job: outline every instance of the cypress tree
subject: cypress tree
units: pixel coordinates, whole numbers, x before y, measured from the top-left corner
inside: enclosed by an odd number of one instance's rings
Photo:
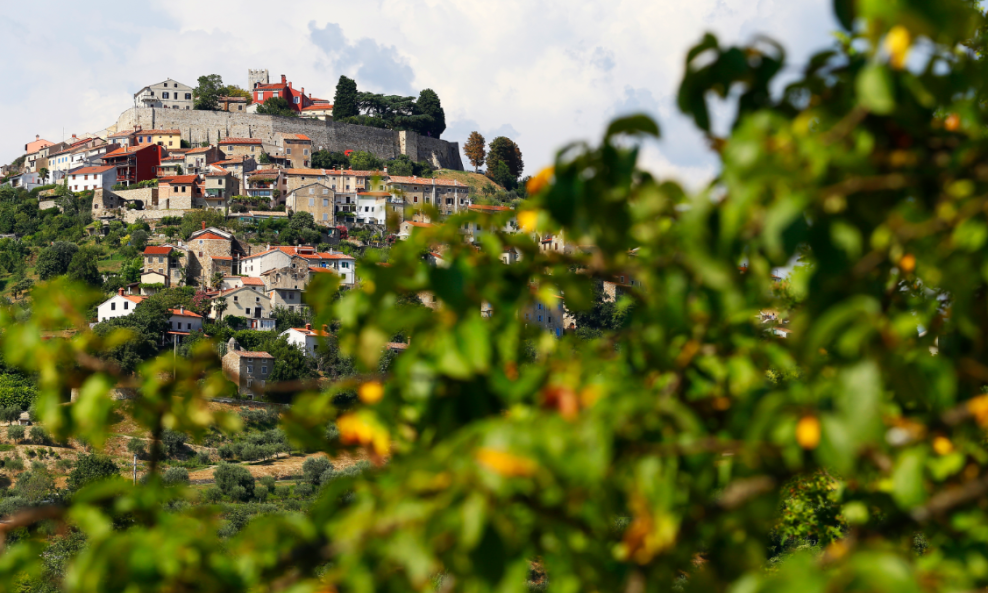
[[[336,90],[333,108],[333,116],[334,120],[338,120],[359,115],[357,100],[357,86],[355,81],[345,76],[341,76],[337,85]]]

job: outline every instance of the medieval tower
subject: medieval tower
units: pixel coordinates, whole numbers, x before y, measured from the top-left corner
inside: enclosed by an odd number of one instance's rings
[[[246,90],[251,91],[258,85],[264,85],[269,84],[269,74],[268,70],[256,70],[250,69],[248,73],[248,85]]]

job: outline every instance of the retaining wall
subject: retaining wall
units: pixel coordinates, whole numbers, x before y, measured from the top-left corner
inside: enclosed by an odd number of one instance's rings
[[[138,124],[145,129],[179,129],[183,139],[194,145],[204,142],[216,143],[218,138],[234,137],[259,138],[266,144],[277,144],[281,133],[305,134],[313,140],[313,150],[325,149],[331,151],[360,150],[368,151],[383,159],[391,159],[406,153],[413,161],[426,160],[439,167],[456,170],[463,170],[458,143],[434,138],[423,137],[413,132],[404,132],[304,118],[295,118],[232,112],[160,109],[144,107],[132,107],[122,113],[112,131],[131,129]]]

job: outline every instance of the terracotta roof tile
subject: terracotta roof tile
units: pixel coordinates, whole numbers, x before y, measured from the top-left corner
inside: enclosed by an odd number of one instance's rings
[[[232,350],[229,352],[241,357],[254,358],[258,358],[273,359],[274,357],[270,354],[266,352],[260,351],[244,351]]]
[[[176,309],[169,309],[169,311],[172,315],[177,316],[189,317],[198,318],[202,318],[202,316],[195,313],[187,310],[183,311]]]
[[[172,184],[188,184],[196,182],[198,179],[198,175],[183,175],[179,176],[164,177],[159,179],[159,183]]]
[[[173,250],[173,248],[169,246],[147,246],[144,251],[144,255],[166,255],[170,254]]]
[[[70,175],[89,174],[100,174],[110,170],[115,170],[117,167],[109,166],[95,166],[93,167],[87,167],[77,170],[69,172]]]
[[[428,178],[411,177],[401,176],[390,176],[390,182],[395,183],[417,185],[425,185],[448,186],[467,188],[468,186],[455,180]]]

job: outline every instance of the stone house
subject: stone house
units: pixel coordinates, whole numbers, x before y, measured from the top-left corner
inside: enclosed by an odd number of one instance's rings
[[[359,192],[382,191],[387,190],[386,179],[386,172],[354,170],[327,170],[328,184],[336,194],[336,212],[347,213],[355,213]]]
[[[296,189],[288,194],[286,201],[286,208],[292,212],[307,212],[312,215],[317,224],[325,226],[335,226],[335,192],[324,183],[313,183]]]
[[[219,142],[219,148],[226,159],[242,156],[251,156],[258,159],[263,151],[261,139],[255,138],[225,138]]]
[[[216,146],[192,148],[184,153],[184,169],[187,174],[201,174],[207,169],[208,165],[216,163],[224,159],[225,157]]]
[[[290,134],[284,133],[280,135],[280,147],[284,153],[282,157],[286,162],[288,168],[292,168],[301,169],[310,167],[312,148],[312,140],[307,136],[303,134]]]
[[[180,274],[180,269],[172,255],[175,250],[170,246],[147,246],[143,253],[143,267],[141,280],[142,284],[155,284],[160,283],[167,287],[177,284]]]
[[[92,203],[92,212],[95,219],[107,213],[107,211],[114,210],[122,207],[124,200],[107,188],[99,188],[95,190]],[[114,175],[115,173],[115,168],[111,167]]]
[[[210,163],[220,166],[229,171],[236,177],[241,180],[241,185],[245,187],[246,185],[245,179],[249,174],[257,169],[257,163],[254,158],[246,156],[242,156]]]
[[[435,207],[442,213],[447,215],[466,210],[471,204],[468,186],[455,180],[398,176],[390,176],[388,182],[388,189],[392,194],[402,197],[405,204],[415,206],[430,205]]]
[[[264,282],[259,278],[240,276],[225,276],[222,280],[218,288],[221,290],[227,290],[244,286],[256,287],[262,291],[266,291]]]
[[[185,164],[185,156],[181,154],[172,154],[163,157],[158,168],[157,176],[159,179],[167,177],[182,175],[186,173]]]
[[[140,128],[139,126],[133,129],[122,130],[108,136],[107,138],[108,142],[114,143],[122,147],[128,147],[136,145],[136,136]]]
[[[265,271],[260,278],[271,300],[272,309],[282,308],[292,311],[303,310],[308,307],[303,301],[303,293],[313,274],[306,259],[296,255],[291,257],[291,264],[286,267]]]
[[[267,271],[293,267],[297,270],[307,267],[309,271],[320,272],[333,272],[340,276],[342,286],[352,286],[355,282],[355,259],[351,256],[336,251],[324,252],[318,252],[314,247],[308,246],[269,246],[266,251],[243,258],[241,265],[241,273],[248,276],[261,277]]]
[[[327,180],[326,170],[320,169],[298,168],[281,170],[286,183],[284,196],[298,189],[313,183],[321,183],[326,184]]]
[[[241,257],[246,253],[243,248],[232,234],[214,227],[206,228],[204,223],[202,229],[192,234],[187,242],[188,254],[186,281],[189,285],[195,283],[201,286],[207,286],[214,276],[219,273],[223,277],[234,275],[238,271]]]
[[[263,286],[244,285],[221,291],[213,297],[213,301],[211,317],[216,318],[220,317],[217,306],[221,298],[227,307],[222,313],[222,317],[236,316],[248,319],[250,329],[267,330],[273,330],[276,324],[271,315],[273,308],[270,297],[265,293]]]
[[[135,106],[161,108],[191,110],[194,104],[193,97],[193,88],[172,79],[168,79],[158,83],[146,86],[134,94]]]
[[[242,350],[236,340],[231,338],[227,345],[227,352],[222,359],[222,368],[225,376],[237,385],[238,393],[248,395],[262,394],[269,376],[273,369],[274,357],[266,352],[254,352]]]
[[[235,112],[244,112],[249,100],[245,97],[220,96],[218,99],[218,107],[220,111]]]
[[[159,179],[157,209],[192,209],[202,196],[200,181],[198,175],[182,175]]]
[[[169,309],[170,315],[167,328],[162,338],[162,344],[173,343],[180,343],[186,339],[192,332],[201,331],[203,326],[203,317],[193,312],[180,307],[179,309]]]
[[[203,185],[203,194],[196,206],[202,205],[206,208],[223,211],[227,208],[230,198],[239,194],[240,182],[229,171],[214,165],[210,165],[205,173]]]
[[[163,155],[161,147],[155,144],[145,144],[137,146],[125,147],[106,154],[102,157],[104,164],[116,167],[117,171],[116,182],[127,186],[140,182],[155,179]]]

